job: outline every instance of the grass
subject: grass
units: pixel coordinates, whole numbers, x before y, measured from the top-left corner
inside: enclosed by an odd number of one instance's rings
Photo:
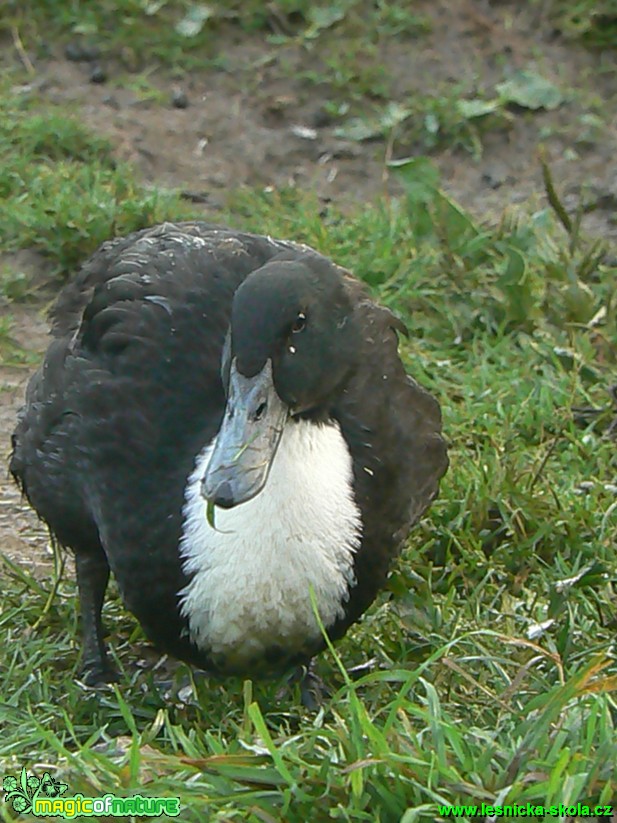
[[[579,39],[591,46],[597,48],[614,48],[616,43],[617,27],[617,2],[613,0],[560,0],[551,0],[545,7],[559,31],[566,36],[575,39]]]
[[[28,91],[12,92],[6,84],[0,96],[0,155],[3,159],[0,175],[0,247],[5,252],[28,247],[47,256],[55,273],[67,272],[112,234],[132,231],[182,213],[183,207],[176,194],[155,190],[149,191],[138,185],[132,172],[114,158],[109,142],[91,134],[76,119],[66,118],[66,110],[52,107],[39,114],[37,98]],[[10,272],[6,272],[4,289],[11,286],[7,282]]]
[[[337,0],[333,2],[312,3],[307,0],[279,0],[266,4],[256,0],[215,0],[207,4],[186,0],[103,0],[96,4],[75,0],[60,7],[47,0],[7,0],[0,31],[19,34],[26,47],[43,54],[50,40],[64,42],[77,41],[96,47],[102,57],[118,59],[133,67],[157,61],[180,72],[199,67],[214,57],[221,32],[231,25],[246,33],[257,32],[268,37],[273,47],[296,42],[308,49],[314,49],[322,37],[336,31],[337,38],[343,29],[356,54],[389,36],[412,37],[429,30],[427,18],[388,0]],[[324,55],[331,51],[333,40],[326,44]]]
[[[262,64],[235,60],[220,43],[225,35],[231,48],[238,31],[268,39],[269,49],[262,59],[299,85],[299,99],[321,99],[331,121],[340,121],[341,136],[356,139],[395,136],[402,149],[418,144],[426,151],[448,144],[463,147],[478,155],[481,150],[481,133],[487,129],[507,125],[507,115],[500,101],[466,100],[470,90],[451,87],[429,95],[415,92],[394,106],[399,115],[392,118],[392,73],[386,60],[393,38],[411,48],[431,27],[427,16],[387,0],[347,0],[318,4],[300,0],[282,0],[266,4],[257,1],[201,4],[187,0],[110,0],[94,4],[77,0],[58,9],[56,5],[37,0],[26,3],[10,0],[0,28],[28,53],[44,58],[49,53],[49,41],[82,46],[100,56],[96,59],[120,64],[122,70],[114,73],[113,83],[130,87],[144,100],[161,100],[161,93],[154,82],[156,69],[162,66],[183,78],[210,65],[242,79],[243,88],[251,88]],[[259,95],[259,82],[253,92]]]
[[[453,462],[438,500],[412,537],[383,594],[359,625],[318,663],[334,694],[316,716],[301,710],[297,693],[278,699],[279,683],[197,680],[183,666],[173,673],[172,696],[161,696],[152,667],[136,666],[136,659],[152,657],[139,630],[114,595],[104,609],[121,678],[119,686],[96,694],[77,685],[75,587],[68,574],[32,576],[24,566],[4,562],[0,619],[1,763],[3,774],[48,771],[69,785],[69,793],[179,796],[183,821],[375,821],[393,823],[440,819],[443,804],[612,803],[617,795],[617,595],[615,447],[608,430],[615,413],[610,393],[617,361],[614,251],[585,237],[577,214],[566,211],[549,169],[544,169],[548,206],[532,215],[509,211],[493,226],[480,224],[442,193],[435,169],[420,157],[397,167],[406,194],[345,216],[293,191],[239,192],[231,198],[225,220],[234,225],[308,242],[355,272],[407,322],[412,336],[400,347],[408,369],[440,399]],[[43,109],[31,91],[16,92],[1,88],[0,147],[0,252],[33,247],[48,258],[52,277],[58,285],[103,238],[153,222],[188,215],[187,206],[172,193],[144,190],[129,167],[118,165],[110,146],[58,109]],[[10,269],[0,269],[0,292],[6,302],[28,298],[29,286]],[[12,347],[0,345],[4,365],[19,359]],[[1,820],[15,819],[9,806],[0,801]],[[0,344],[11,332],[2,318]],[[192,688],[180,688],[188,674]]]
[[[79,0],[59,5],[42,0],[7,0],[0,30],[17,48],[25,63],[50,56],[51,43],[68,46],[97,62],[113,64],[111,84],[129,87],[143,101],[160,102],[167,97],[156,85],[157,70],[162,67],[179,79],[190,82],[195,73],[210,67],[235,77],[240,87],[259,100],[262,71],[266,65],[286,77],[300,103],[320,99],[320,112],[337,125],[337,136],[353,140],[387,139],[393,153],[429,152],[445,148],[464,148],[476,157],[481,155],[485,133],[512,127],[512,107],[536,111],[570,102],[571,95],[532,70],[504,70],[504,80],[491,89],[477,89],[477,78],[456,83],[450,77],[433,89],[433,82],[396,92],[394,78],[406,64],[406,56],[431,29],[430,17],[419,8],[385,0],[332,0],[316,4],[305,0],[278,0],[265,4],[257,0],[201,3],[190,0],[103,0],[94,4]],[[540,11],[566,36],[575,34],[600,47],[611,43],[604,29],[616,19],[614,0],[599,5],[588,0],[555,0]],[[239,57],[234,47],[239,36],[259,42],[263,53],[257,58]],[[594,128],[583,126],[589,136]]]

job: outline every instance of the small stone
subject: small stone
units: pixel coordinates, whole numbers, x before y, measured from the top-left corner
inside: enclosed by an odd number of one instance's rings
[[[82,49],[80,44],[73,42],[71,42],[66,45],[64,53],[67,60],[75,62],[78,62],[82,60]]]
[[[324,108],[318,108],[312,115],[310,119],[312,126],[316,129],[326,127],[332,124],[333,118],[331,114]]]
[[[101,84],[107,82],[107,74],[104,68],[99,65],[95,65],[92,69],[90,75],[90,82],[96,84]]]
[[[172,104],[174,108],[180,109],[184,109],[188,108],[189,104],[188,98],[186,94],[183,90],[179,89],[174,89],[172,93]]]
[[[299,124],[291,125],[290,132],[301,139],[310,140],[316,140],[318,135],[316,130],[307,126]]]
[[[188,684],[178,690],[177,697],[180,703],[187,705],[195,703],[193,689],[193,684]]]
[[[72,41],[67,44],[64,52],[66,59],[75,62],[90,62],[99,58],[100,54],[100,49],[94,45],[81,43],[77,41]]]
[[[504,165],[498,164],[490,167],[482,174],[482,182],[494,190],[498,189],[505,184],[514,182],[514,180],[508,173],[507,169]]]

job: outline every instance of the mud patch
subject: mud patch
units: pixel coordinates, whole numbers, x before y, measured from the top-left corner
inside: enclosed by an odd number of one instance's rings
[[[542,142],[560,187],[573,201],[582,195],[589,201],[589,229],[616,234],[606,203],[611,202],[616,175],[611,171],[617,145],[617,81],[612,55],[589,51],[555,37],[540,7],[470,0],[457,4],[446,3],[420,4],[420,11],[431,19],[433,30],[419,38],[386,38],[378,45],[385,86],[398,104],[428,95],[494,96],[496,85],[522,68],[536,72],[563,89],[564,103],[554,111],[511,109],[508,124],[483,132],[480,158],[450,146],[432,151],[420,142],[407,141],[403,130],[395,130],[384,139],[360,142],[337,137],[338,120],[330,112],[332,103],[350,103],[350,113],[367,114],[379,105],[372,99],[345,101],[345,90],[328,84],[328,48],[307,48],[295,42],[274,48],[262,34],[222,33],[217,53],[226,70],[209,69],[185,75],[181,80],[154,68],[133,76],[119,63],[106,66],[106,83],[91,83],[92,65],[67,61],[58,48],[56,57],[36,62],[37,74],[33,82],[45,98],[71,110],[94,131],[110,137],[120,158],[133,162],[148,183],[183,189],[199,209],[211,212],[224,203],[226,192],[241,186],[295,186],[316,191],[320,197],[352,207],[398,189],[384,162],[393,157],[430,153],[441,170],[444,187],[478,216],[500,214],[505,205],[522,202],[543,191],[537,148]],[[186,108],[174,107],[179,96],[185,98]],[[362,70],[362,54],[355,54],[358,71]],[[329,49],[336,49],[336,40],[330,31]]]
[[[47,529],[34,513],[8,473],[8,462],[10,454],[10,438],[20,409],[23,404],[27,383],[38,355],[44,350],[47,344],[47,325],[44,315],[44,302],[36,306],[15,304],[10,305],[10,324],[9,329],[10,343],[25,361],[18,365],[0,365],[0,452],[4,469],[0,472],[0,551],[14,562],[26,562],[29,568],[35,572],[47,570],[52,566],[52,555]]]

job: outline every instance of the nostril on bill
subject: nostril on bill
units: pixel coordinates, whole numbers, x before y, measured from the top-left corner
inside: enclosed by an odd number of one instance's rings
[[[267,408],[267,401],[262,401],[258,406],[253,414],[253,421],[259,421],[263,416]]]

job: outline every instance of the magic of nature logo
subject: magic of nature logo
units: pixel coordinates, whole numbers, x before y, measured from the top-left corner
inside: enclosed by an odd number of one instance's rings
[[[80,793],[70,796],[65,796],[69,785],[53,779],[48,771],[40,778],[33,774],[29,774],[24,766],[19,776],[7,775],[3,778],[4,801],[11,804],[16,812],[42,817],[56,816],[72,819],[78,815],[82,817],[94,817],[105,816],[128,817],[136,815],[154,817],[165,815],[176,818],[180,812],[180,800],[176,797],[145,797],[139,794],[128,797],[118,797],[110,793],[97,797],[87,797]]]
[[[41,779],[33,775],[28,775],[23,767],[20,777],[9,775],[5,776],[2,783],[5,794],[4,800],[11,803],[15,811],[22,813],[32,812],[33,804],[41,795],[46,798],[54,798],[59,797],[69,789],[67,784],[55,781],[47,771]]]

